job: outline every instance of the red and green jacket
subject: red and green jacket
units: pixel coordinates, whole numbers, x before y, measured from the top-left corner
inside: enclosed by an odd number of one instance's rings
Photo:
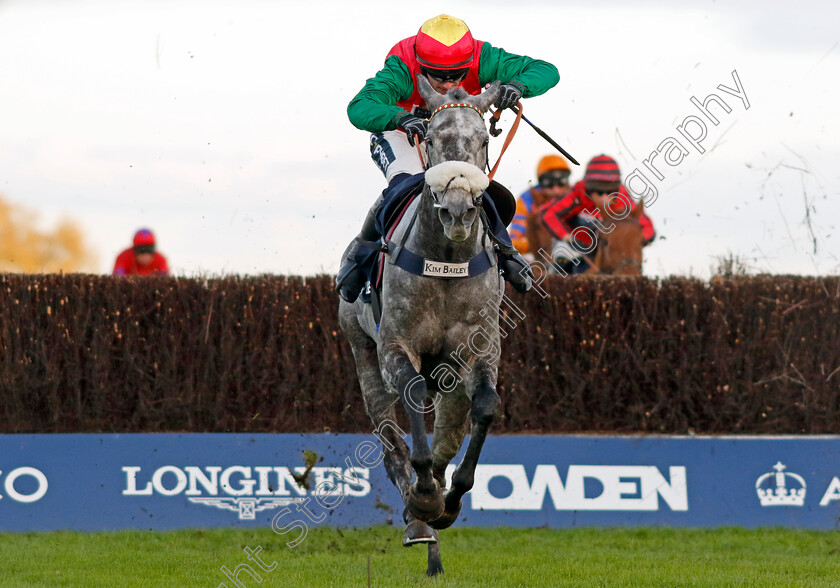
[[[348,116],[352,124],[359,129],[374,133],[397,129],[397,121],[415,106],[425,106],[416,88],[416,75],[421,71],[414,54],[414,36],[401,41],[394,46],[386,58],[384,67],[372,78],[368,79],[364,87],[350,102],[347,109]],[[478,94],[486,84],[499,80],[505,83],[515,83],[523,88],[523,97],[528,98],[542,94],[557,84],[560,78],[556,67],[547,62],[509,53],[486,42],[475,40],[475,58],[461,87],[471,94]]]

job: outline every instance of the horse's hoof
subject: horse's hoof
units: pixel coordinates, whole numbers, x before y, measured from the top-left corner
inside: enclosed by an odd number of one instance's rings
[[[432,528],[440,530],[450,527],[457,519],[462,507],[462,502],[459,500],[457,507],[453,509],[446,508],[439,518],[429,521],[429,524]]]
[[[422,543],[436,543],[438,539],[435,531],[427,524],[422,521],[414,520],[407,525],[405,529],[402,544],[405,547],[409,547],[415,544]]]
[[[445,502],[442,494],[436,481],[435,482],[435,490],[431,493],[419,493],[416,487],[416,483],[409,488],[407,505],[412,515],[421,521],[427,522],[438,518],[443,514],[445,507]]]

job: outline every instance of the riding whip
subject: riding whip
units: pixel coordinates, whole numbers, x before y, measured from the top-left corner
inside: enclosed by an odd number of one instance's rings
[[[523,115],[520,117],[529,125],[544,139],[574,164],[576,165],[580,165],[578,161],[549,136],[527,118]],[[513,112],[519,115],[519,109],[515,105],[510,107]],[[494,116],[500,111],[496,111]],[[499,118],[495,118],[494,122]]]

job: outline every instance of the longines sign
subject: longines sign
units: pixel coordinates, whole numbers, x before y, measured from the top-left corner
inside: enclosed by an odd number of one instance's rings
[[[387,478],[378,441],[374,435],[133,434],[129,435],[0,435],[0,530],[102,529],[255,526],[282,528],[305,516],[309,524],[355,526],[401,522],[402,507],[397,492]],[[539,526],[562,527],[585,525],[778,526],[834,529],[840,514],[840,437],[685,437],[497,436],[488,438],[471,493],[464,499],[462,526]]]

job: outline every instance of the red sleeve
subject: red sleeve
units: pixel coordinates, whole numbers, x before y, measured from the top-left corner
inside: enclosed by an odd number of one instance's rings
[[[135,273],[133,251],[132,249],[126,249],[118,255],[117,259],[116,259],[113,271],[113,275],[131,275]]]
[[[568,220],[581,212],[585,207],[582,201],[581,194],[576,188],[561,198],[551,202],[544,209],[542,217],[543,223],[550,233],[557,239],[561,239],[566,235],[570,233],[571,228],[568,223]]]

